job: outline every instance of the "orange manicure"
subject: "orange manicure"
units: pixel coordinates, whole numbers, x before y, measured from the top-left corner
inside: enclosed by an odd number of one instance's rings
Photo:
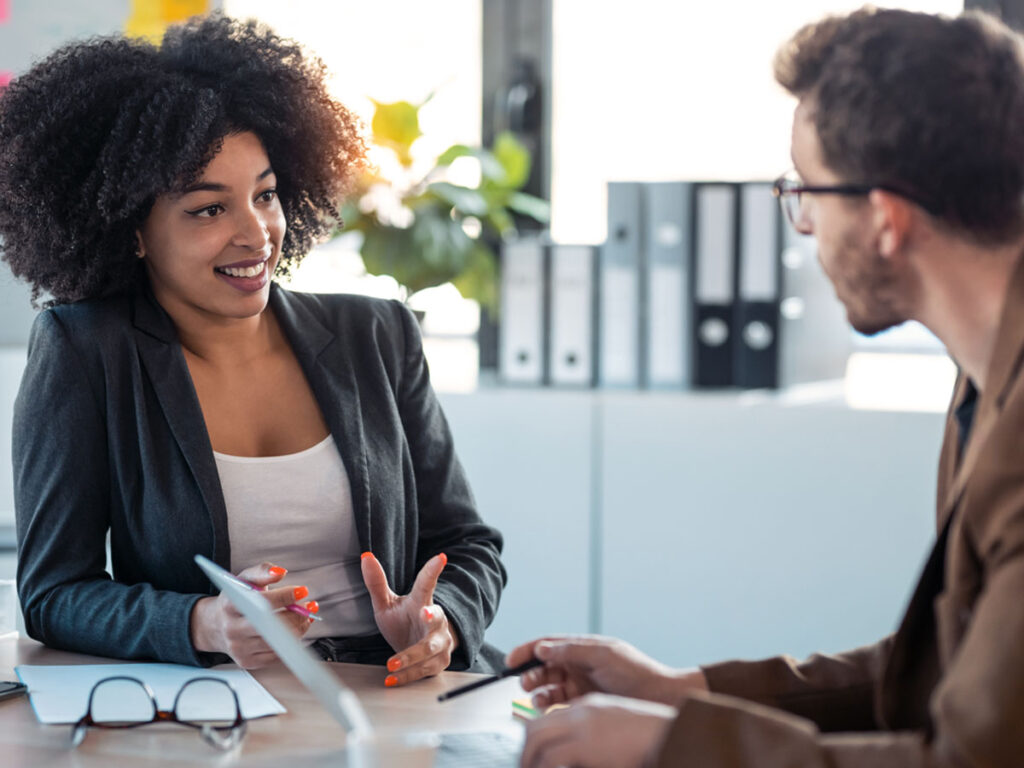
[[[395,687],[398,683],[397,677],[393,675],[389,675],[385,680],[385,687]]]
[[[368,557],[372,557],[372,552],[367,551],[361,554],[361,560],[365,560]]]
[[[318,602],[314,600],[311,600],[305,603],[305,608],[311,613],[319,613],[319,606]]]
[[[287,569],[281,567],[275,566],[269,567],[269,572],[272,576],[281,577],[287,574]]]
[[[402,664],[401,660],[398,658],[391,658],[387,663],[387,669],[392,672],[396,671],[401,668]]]
[[[447,565],[448,559],[445,553],[440,553],[439,556],[441,559],[443,565]]]
[[[299,586],[294,588],[293,593],[293,598],[296,602],[308,596],[309,592],[308,588],[305,586]]]
[[[425,621],[430,621],[432,617],[432,613],[430,607],[424,607],[422,614]]]

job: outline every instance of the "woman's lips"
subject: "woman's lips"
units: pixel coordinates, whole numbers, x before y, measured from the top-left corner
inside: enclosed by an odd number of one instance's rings
[[[262,289],[269,281],[268,267],[269,259],[258,261],[240,262],[236,265],[215,268],[215,274],[233,287],[243,292],[253,292]]]

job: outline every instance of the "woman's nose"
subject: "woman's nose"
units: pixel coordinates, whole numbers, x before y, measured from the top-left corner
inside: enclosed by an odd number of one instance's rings
[[[236,213],[236,224],[233,242],[236,245],[247,247],[257,250],[262,248],[269,242],[270,236],[269,226],[261,212],[249,207]]]

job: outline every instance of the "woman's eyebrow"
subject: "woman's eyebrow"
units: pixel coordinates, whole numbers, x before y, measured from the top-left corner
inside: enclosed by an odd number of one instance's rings
[[[229,190],[229,186],[216,182],[204,182],[200,181],[192,184],[180,191],[179,197],[198,191],[206,191],[221,192]],[[273,169],[268,166],[265,170],[256,177],[256,181],[260,181],[273,174]]]

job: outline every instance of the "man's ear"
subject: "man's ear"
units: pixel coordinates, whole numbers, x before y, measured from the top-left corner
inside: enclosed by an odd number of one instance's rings
[[[872,209],[873,223],[877,238],[879,253],[886,258],[894,257],[903,247],[908,239],[914,213],[912,204],[900,195],[880,189],[873,189],[867,197]]]

